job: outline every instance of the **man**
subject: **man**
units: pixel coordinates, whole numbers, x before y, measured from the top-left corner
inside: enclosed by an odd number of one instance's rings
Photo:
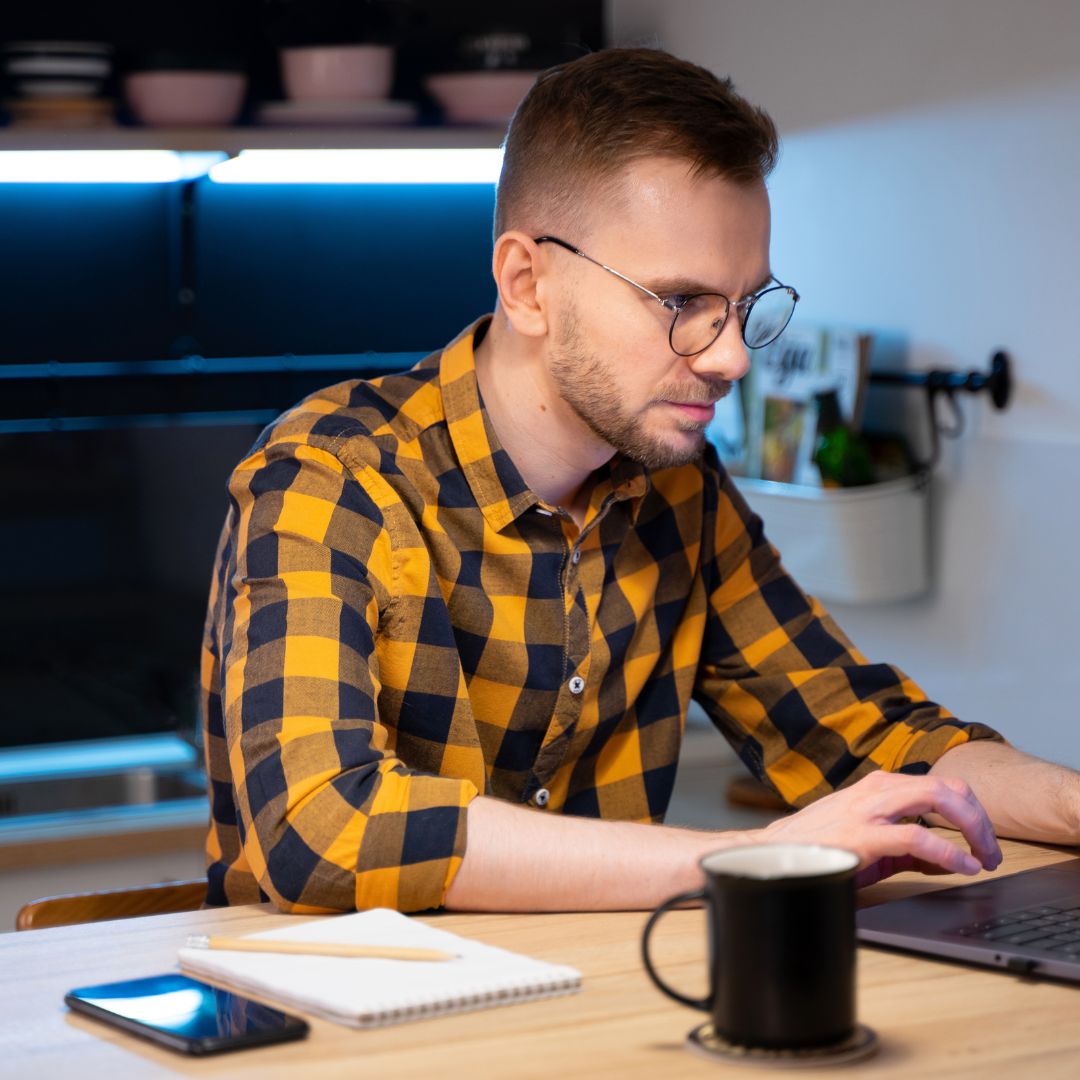
[[[864,661],[818,604],[800,593],[702,436],[714,405],[749,368],[748,350],[782,331],[797,297],[772,276],[766,177],[777,153],[773,123],[709,73],[658,51],[609,49],[545,73],[518,110],[508,135],[496,209],[496,311],[410,372],[369,382],[351,381],[311,396],[270,426],[234,473],[207,621],[203,667],[207,762],[211,781],[210,903],[271,901],[299,912],[371,907],[521,910],[643,908],[699,881],[698,858],[712,849],[766,839],[843,845],[859,853],[864,883],[906,867],[972,873],[1001,861],[994,833],[1071,842],[1078,835],[1075,775],[1012,750],[991,728],[955,719],[894,668]],[[685,712],[694,696],[749,766],[800,811],[753,833],[699,832],[661,825],[673,784]],[[958,828],[973,854],[913,821],[919,817]]]

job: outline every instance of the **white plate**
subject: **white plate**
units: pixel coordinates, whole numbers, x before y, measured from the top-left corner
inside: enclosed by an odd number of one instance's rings
[[[9,76],[53,76],[58,75],[104,77],[109,73],[111,61],[104,57],[36,56],[16,57],[8,60],[6,66]]]
[[[30,41],[8,42],[0,47],[0,51],[7,53],[62,54],[71,55],[111,55],[114,47],[109,43],[93,42],[52,41]]]
[[[408,124],[416,121],[417,107],[412,102],[389,100],[367,101],[283,101],[267,103],[260,108],[258,114],[259,122],[272,125],[294,124],[299,125],[385,125]]]
[[[16,85],[20,94],[28,98],[86,98],[95,96],[101,85],[101,79],[72,80],[54,79],[18,79]]]

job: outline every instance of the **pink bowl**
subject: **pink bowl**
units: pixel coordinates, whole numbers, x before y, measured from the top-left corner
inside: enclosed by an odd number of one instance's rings
[[[128,101],[137,118],[143,123],[151,126],[194,125],[218,126],[232,124],[240,111],[246,86],[246,75],[236,72],[208,71],[162,70],[132,73],[125,78],[125,90]]]
[[[390,46],[368,45],[320,46],[286,48],[281,50],[282,77],[287,97],[296,101],[348,101],[385,99],[391,90],[393,71],[393,50]]]
[[[428,77],[425,82],[426,87],[443,109],[449,121],[460,123],[505,123],[536,80],[539,72],[513,70],[448,73]]]

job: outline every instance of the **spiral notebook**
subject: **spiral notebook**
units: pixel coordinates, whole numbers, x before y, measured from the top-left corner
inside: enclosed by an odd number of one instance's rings
[[[238,992],[253,994],[325,1019],[355,1027],[367,1028],[573,993],[581,989],[581,974],[576,969],[541,961],[432,927],[390,909],[375,910],[330,917],[249,936],[256,939],[359,945],[385,945],[433,948],[458,954],[458,959],[434,962],[253,953],[183,947],[179,952],[180,966],[191,975],[202,976]]]

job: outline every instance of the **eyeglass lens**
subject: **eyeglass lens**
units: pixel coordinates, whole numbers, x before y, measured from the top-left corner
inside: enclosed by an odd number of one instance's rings
[[[674,351],[683,355],[693,355],[706,349],[715,341],[723,327],[731,305],[726,298],[718,294],[703,294],[689,299],[672,324],[670,342]],[[794,311],[796,300],[793,290],[784,286],[777,286],[760,293],[743,320],[743,338],[748,348],[760,348],[776,339],[785,328]]]

